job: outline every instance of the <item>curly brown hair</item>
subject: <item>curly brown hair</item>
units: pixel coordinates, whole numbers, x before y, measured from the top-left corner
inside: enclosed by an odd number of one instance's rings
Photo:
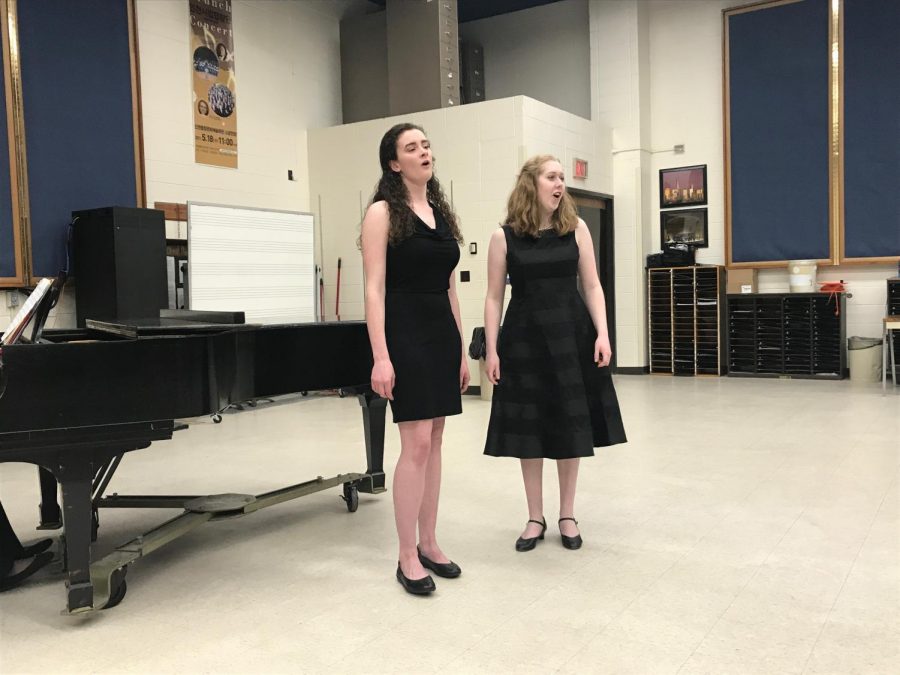
[[[389,241],[391,245],[396,245],[413,234],[415,227],[415,216],[408,204],[409,192],[399,173],[391,169],[390,162],[397,159],[397,141],[402,133],[415,129],[425,133],[421,126],[409,123],[402,123],[394,126],[385,133],[380,142],[379,157],[382,172],[370,204],[384,200],[388,205],[390,223],[389,232]],[[439,211],[448,224],[453,237],[460,245],[464,242],[460,231],[457,217],[450,205],[437,178],[433,174],[426,187],[426,195],[430,204]]]
[[[538,155],[527,160],[519,172],[516,183],[508,199],[506,221],[516,235],[537,237],[540,229],[541,221],[541,211],[537,193],[537,179],[544,164],[549,161],[560,161],[556,157],[549,155]],[[551,214],[550,221],[557,234],[562,235],[574,231],[578,223],[578,214],[574,203],[568,192],[564,191],[558,208]]]

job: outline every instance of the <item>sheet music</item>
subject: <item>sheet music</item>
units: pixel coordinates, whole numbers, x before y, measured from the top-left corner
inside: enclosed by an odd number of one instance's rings
[[[52,281],[44,277],[38,284],[23,304],[19,311],[12,320],[0,339],[0,345],[6,345],[15,343],[21,335],[35,313],[39,303],[49,291],[52,286]]]

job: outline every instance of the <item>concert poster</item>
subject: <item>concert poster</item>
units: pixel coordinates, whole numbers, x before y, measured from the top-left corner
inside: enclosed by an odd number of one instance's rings
[[[237,169],[238,151],[235,66],[231,0],[189,0],[189,8],[191,28],[191,42],[193,95],[192,99],[195,145],[195,162],[210,165]]]

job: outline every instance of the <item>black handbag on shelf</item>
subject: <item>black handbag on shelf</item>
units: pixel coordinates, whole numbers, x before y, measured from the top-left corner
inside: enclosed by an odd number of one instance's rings
[[[646,268],[692,266],[695,264],[695,253],[694,248],[686,245],[678,244],[672,246],[664,246],[662,252],[648,255],[646,258]]]

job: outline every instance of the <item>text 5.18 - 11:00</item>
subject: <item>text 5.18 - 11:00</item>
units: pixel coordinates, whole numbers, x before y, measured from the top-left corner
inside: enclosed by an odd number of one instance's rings
[[[234,139],[222,136],[218,136],[210,134],[201,133],[199,136],[199,141],[217,143],[229,146],[234,145]]]

